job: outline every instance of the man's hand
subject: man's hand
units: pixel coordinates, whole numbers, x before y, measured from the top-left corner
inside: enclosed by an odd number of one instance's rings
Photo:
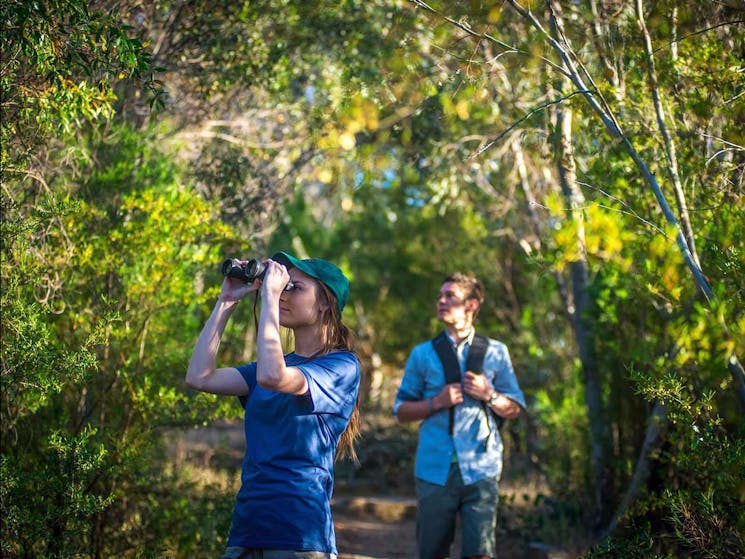
[[[467,371],[463,378],[463,388],[466,394],[478,401],[488,401],[494,390],[485,375]]]
[[[433,402],[433,406],[435,410],[449,408],[455,405],[462,403],[464,399],[460,383],[453,383],[449,384],[446,384],[438,394],[432,398]]]
[[[477,374],[469,371],[465,374],[463,383],[466,394],[477,400],[488,402],[495,392],[488,380],[483,374]],[[520,405],[502,394],[496,393],[497,397],[495,402],[489,404],[492,410],[500,416],[506,419],[513,419],[520,415],[521,411]]]

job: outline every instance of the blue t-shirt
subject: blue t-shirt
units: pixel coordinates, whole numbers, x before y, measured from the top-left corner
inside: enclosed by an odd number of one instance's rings
[[[360,381],[360,363],[353,352],[339,351],[311,359],[290,353],[284,357],[286,365],[299,368],[306,377],[310,393],[300,396],[271,391],[258,386],[256,379],[256,362],[237,368],[249,386],[249,395],[244,399],[246,448],[242,471],[242,484],[237,496],[228,546],[337,553],[334,529],[330,507],[334,478],[333,467],[338,440],[347,426],[357,399]]]

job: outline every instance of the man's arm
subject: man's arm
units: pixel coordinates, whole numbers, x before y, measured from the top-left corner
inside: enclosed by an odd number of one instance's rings
[[[414,401],[405,401],[400,404],[398,408],[397,415],[398,421],[404,423],[422,420],[442,409],[451,407],[455,405],[463,402],[463,394],[459,383],[446,384],[441,391],[435,396],[426,400]]]
[[[519,416],[522,410],[521,406],[516,402],[512,400],[508,397],[496,391],[495,390],[489,401],[489,407],[498,415],[506,419],[513,419]]]
[[[485,375],[467,371],[464,377],[464,390],[468,395],[477,400],[487,402],[491,409],[498,415],[507,419],[513,419],[520,415],[522,408],[518,403],[494,389]]]

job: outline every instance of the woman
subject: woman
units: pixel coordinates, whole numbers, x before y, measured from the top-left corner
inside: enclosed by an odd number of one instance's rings
[[[209,393],[239,396],[245,408],[246,453],[243,461],[242,484],[237,497],[227,548],[223,559],[298,559],[335,558],[337,553],[330,503],[333,488],[333,464],[337,452],[356,458],[352,444],[358,433],[358,411],[356,405],[360,380],[360,363],[351,349],[351,334],[340,318],[349,294],[349,282],[340,270],[330,262],[319,259],[300,260],[282,251],[265,262],[266,270],[263,278],[247,285],[238,280],[226,278],[216,305],[198,340],[189,364],[186,379],[187,386]],[[227,321],[241,299],[260,288],[262,301],[257,330],[257,362],[233,368],[216,368],[216,355]],[[294,335],[294,352],[283,356],[279,326],[290,328]]]

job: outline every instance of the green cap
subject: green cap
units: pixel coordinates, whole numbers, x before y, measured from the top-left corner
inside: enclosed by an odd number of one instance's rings
[[[348,299],[349,293],[349,281],[339,268],[330,262],[322,259],[298,259],[291,255],[285,252],[276,252],[271,259],[289,268],[294,267],[308,275],[320,281],[329,288],[336,298],[337,302],[337,306],[340,316]]]

